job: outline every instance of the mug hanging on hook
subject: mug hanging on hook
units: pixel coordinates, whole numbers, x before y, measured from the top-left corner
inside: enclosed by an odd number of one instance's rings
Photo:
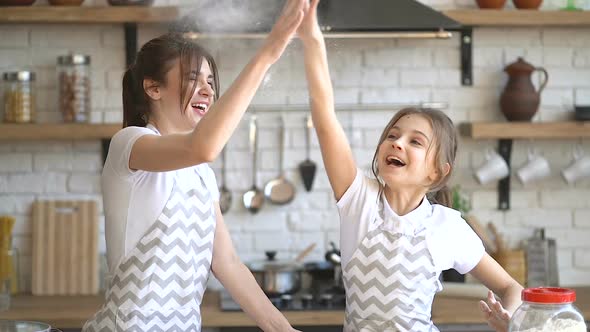
[[[485,162],[481,166],[476,169],[475,173],[475,177],[480,184],[486,184],[496,180],[499,180],[508,176],[510,172],[508,165],[504,159],[499,153],[492,149],[486,151]]]
[[[528,183],[532,181],[541,179],[546,177],[550,175],[551,171],[549,163],[546,158],[541,155],[535,148],[531,146],[527,152],[527,161],[516,171],[516,175],[520,182],[524,184]]]
[[[568,184],[574,184],[577,180],[588,177],[590,176],[590,156],[584,154],[581,143],[579,143],[574,146],[573,155],[573,159],[569,166],[562,170],[561,173],[563,177]]]

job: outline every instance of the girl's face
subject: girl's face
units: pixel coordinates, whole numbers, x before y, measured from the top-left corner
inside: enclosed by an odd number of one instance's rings
[[[403,117],[398,120],[389,131],[384,141],[379,145],[378,158],[377,163],[380,177],[385,181],[386,185],[396,189],[403,185],[406,188],[427,187],[437,179],[437,173],[434,162],[434,153],[433,149],[429,149],[433,143],[433,131],[429,120],[424,116],[417,114],[411,114]]]
[[[187,90],[189,93],[194,85],[197,85],[192,96],[187,96],[189,102],[185,110],[182,112],[169,113],[178,129],[183,130],[193,130],[200,120],[208,111],[214,100],[214,78],[208,62],[203,58],[199,73],[195,70],[182,74],[188,83]],[[178,110],[184,106],[180,104],[181,87],[180,80],[180,63],[177,59],[172,69],[166,74],[166,82],[168,82],[161,90],[162,99],[165,109]]]

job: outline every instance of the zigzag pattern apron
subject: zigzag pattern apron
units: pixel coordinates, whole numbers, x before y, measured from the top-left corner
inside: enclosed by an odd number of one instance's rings
[[[190,187],[182,184],[176,179],[170,196],[161,214],[136,246],[117,268],[106,296],[106,302],[96,315],[84,325],[82,331],[92,332],[105,331],[136,331],[140,332],[175,331],[201,331],[201,320],[200,307],[210,271],[215,229],[215,220],[211,195],[199,175],[200,182]]]
[[[401,225],[399,220],[392,218],[385,221],[378,215],[368,233],[354,253],[349,263],[345,266],[343,274],[346,291],[346,306],[344,332],[370,331],[381,332],[438,331],[431,321],[431,307],[435,293],[442,289],[439,279],[440,272],[435,269],[432,256],[426,245],[426,231],[423,226],[415,229]]]

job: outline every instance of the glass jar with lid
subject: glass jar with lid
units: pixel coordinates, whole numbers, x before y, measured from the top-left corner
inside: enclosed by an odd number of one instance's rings
[[[59,95],[59,107],[64,122],[88,122],[90,111],[90,94],[91,87],[90,56],[78,54],[71,54],[58,57]]]
[[[4,121],[11,123],[26,123],[35,122],[36,113],[35,110],[35,95],[34,91],[35,73],[28,71],[19,71],[15,72],[7,72],[3,74],[4,86]]]
[[[524,289],[521,296],[523,301],[522,305],[514,312],[509,324],[509,332],[587,332],[587,328],[581,313],[573,304],[576,298],[576,294],[574,290],[565,288],[551,287],[538,287]]]

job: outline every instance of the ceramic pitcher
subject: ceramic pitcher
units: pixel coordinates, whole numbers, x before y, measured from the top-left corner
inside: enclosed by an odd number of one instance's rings
[[[507,66],[504,70],[509,76],[508,82],[501,95],[500,102],[501,110],[508,121],[530,121],[537,111],[540,103],[540,95],[547,83],[548,79],[548,73],[543,67],[536,67],[524,61],[520,56],[517,61]],[[537,92],[531,80],[532,73],[539,70],[544,76]]]

